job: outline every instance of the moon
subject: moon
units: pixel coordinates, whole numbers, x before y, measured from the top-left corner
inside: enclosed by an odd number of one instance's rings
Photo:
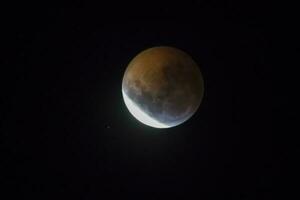
[[[131,114],[139,121],[146,125],[156,128],[170,128],[182,124],[194,115],[201,103],[204,92],[204,83],[202,74],[197,64],[188,54],[181,50],[173,47],[163,46],[158,46],[144,50],[133,58],[128,65],[125,71],[122,82],[122,93],[125,104]]]

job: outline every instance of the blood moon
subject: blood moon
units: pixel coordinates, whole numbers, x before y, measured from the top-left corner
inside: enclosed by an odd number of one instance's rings
[[[203,97],[204,89],[204,84],[202,74],[196,62],[186,53],[174,47],[160,46],[144,50],[131,60],[124,74],[122,82],[122,92],[124,101],[130,113],[139,121],[149,126],[157,128],[167,128],[176,126],[186,121],[195,113],[199,106]]]

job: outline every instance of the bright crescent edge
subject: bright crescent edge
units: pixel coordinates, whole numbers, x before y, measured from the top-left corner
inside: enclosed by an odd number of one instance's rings
[[[126,105],[129,111],[138,121],[142,122],[142,123],[155,128],[168,128],[172,126],[169,126],[160,122],[159,122],[148,115],[138,106],[132,101],[122,89],[123,98]]]

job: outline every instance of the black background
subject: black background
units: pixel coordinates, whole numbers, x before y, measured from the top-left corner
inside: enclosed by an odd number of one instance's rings
[[[260,4],[218,1],[194,1],[189,3],[163,2],[142,2],[133,4],[114,2],[109,4],[76,2],[70,3],[25,3],[9,6],[9,12],[2,12],[4,21],[2,42],[3,54],[1,74],[4,88],[2,92],[1,137],[2,167],[3,196],[7,193],[12,200],[16,195],[21,199],[36,197],[42,199],[182,199],[271,199],[272,189],[272,175],[279,169],[273,164],[271,132],[270,77],[270,67],[266,62],[266,55],[271,45],[268,33],[268,21],[265,7]],[[167,45],[176,47],[189,53],[199,65],[203,74],[205,83],[205,93],[203,101],[197,113],[189,120],[180,126],[168,129],[155,129],[146,126],[134,119],[128,111],[122,99],[121,88],[122,77],[128,63],[135,55],[144,49],[161,45]]]

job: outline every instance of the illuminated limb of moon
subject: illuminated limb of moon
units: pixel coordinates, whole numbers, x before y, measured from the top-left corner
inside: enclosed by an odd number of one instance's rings
[[[157,128],[169,128],[170,126],[164,124],[159,122],[151,117],[146,113],[128,97],[124,91],[122,89],[123,98],[126,105],[130,113],[138,120],[144,124]]]

